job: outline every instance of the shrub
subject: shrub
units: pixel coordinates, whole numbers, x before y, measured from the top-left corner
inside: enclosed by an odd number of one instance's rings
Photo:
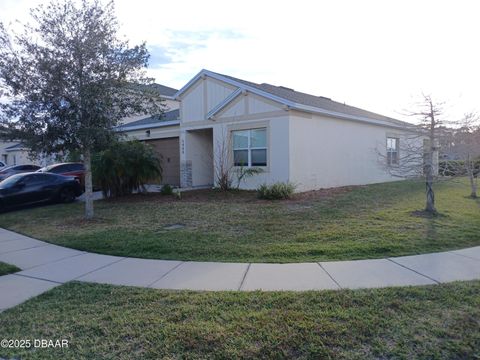
[[[270,185],[264,184],[260,186],[257,190],[257,194],[259,198],[269,200],[275,200],[286,199],[290,198],[293,194],[295,190],[295,185],[291,183],[279,182]]]
[[[167,184],[166,184],[162,186],[161,191],[160,191],[162,195],[172,195],[173,193],[173,189],[171,185]]]
[[[101,189],[105,197],[117,197],[127,195],[139,190],[143,190],[146,183],[154,180],[161,179],[162,169],[158,158],[154,150],[150,145],[137,141],[119,141],[113,143],[109,148],[96,154],[93,158],[92,165],[94,181]]]
[[[467,175],[467,169],[465,165],[465,160],[443,160],[439,162],[439,174],[443,176],[462,176]],[[480,159],[474,160],[473,170],[474,176],[478,176],[480,173]]]

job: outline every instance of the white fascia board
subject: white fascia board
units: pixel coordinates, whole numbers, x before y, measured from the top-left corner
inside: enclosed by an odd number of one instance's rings
[[[179,125],[180,125],[180,121],[178,120],[174,120],[176,121],[167,121],[159,123],[144,124],[140,125],[128,126],[128,124],[124,125],[121,125],[116,128],[115,131],[122,132],[138,130],[144,129],[148,129],[164,127]]]
[[[177,100],[178,98],[200,78],[202,77],[207,70],[203,69],[199,72],[199,73],[192,78],[189,82],[180,89],[177,92],[173,97],[173,99]]]
[[[207,114],[207,119],[211,119],[216,114],[224,108],[242,93],[242,89],[239,88],[233,92],[228,96],[208,113]]]

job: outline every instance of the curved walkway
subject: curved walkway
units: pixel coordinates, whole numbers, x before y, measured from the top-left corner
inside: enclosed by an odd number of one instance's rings
[[[0,277],[0,311],[18,304],[56,286],[73,280],[89,282],[146,287],[162,289],[195,290],[235,290],[246,291],[253,290],[280,291],[287,290],[300,291],[309,290],[370,288],[434,284],[453,281],[480,279],[480,246],[467,249],[420,255],[381,259],[308,263],[270,264],[254,263],[233,263],[178,261],[139,259],[96,254],[62,247],[34,239],[0,228],[0,260],[17,266],[23,270],[17,273]]]

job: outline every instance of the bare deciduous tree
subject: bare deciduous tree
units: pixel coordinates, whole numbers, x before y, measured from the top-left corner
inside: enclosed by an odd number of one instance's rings
[[[452,174],[450,175],[467,175],[469,179],[471,192],[470,195],[473,198],[477,198],[478,181],[478,177],[480,170],[480,126],[479,124],[480,118],[478,114],[472,112],[464,115],[463,119],[457,122],[458,128],[453,130],[452,129],[451,142],[451,154],[460,162],[449,162],[450,166],[446,166]]]
[[[414,112],[410,115],[421,117],[421,125],[427,133],[428,138],[424,147],[424,170],[426,189],[426,206],[425,211],[432,213],[436,213],[435,203],[435,199],[433,187],[434,178],[436,174],[435,167],[435,154],[438,154],[438,128],[442,123],[441,117],[443,113],[442,104],[433,102],[432,98],[428,95],[424,95],[424,100],[420,110],[418,112]]]
[[[426,196],[425,211],[431,214],[435,214],[437,210],[435,206],[435,196],[433,185],[437,175],[438,155],[438,130],[443,122],[441,118],[443,114],[442,103],[435,103],[429,95],[423,95],[422,101],[418,103],[416,111],[410,111],[405,115],[415,117],[420,121],[418,125],[405,128],[405,134],[398,139],[399,142],[397,152],[393,161],[391,153],[383,151],[377,149],[377,153],[386,170],[393,176],[404,178],[424,178],[426,190]]]
[[[214,160],[215,182],[220,189],[224,191],[230,190],[233,182],[232,173],[233,164],[231,160],[232,156],[232,149],[231,138],[225,128],[222,129],[221,137],[216,139],[215,143],[214,156]]]
[[[223,127],[220,137],[216,139],[215,144],[214,166],[215,170],[215,181],[217,186],[223,191],[232,190],[235,179],[235,189],[239,189],[241,184],[245,179],[261,173],[264,171],[260,168],[256,167],[249,167],[244,164],[236,167],[233,160],[233,150],[231,135],[225,127]]]

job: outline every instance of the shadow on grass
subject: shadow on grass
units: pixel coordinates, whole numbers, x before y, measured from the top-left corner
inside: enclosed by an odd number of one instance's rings
[[[434,212],[434,213],[426,211],[427,210],[416,210],[409,213],[413,216],[428,219],[439,219],[448,217],[448,215],[442,214],[444,213]]]
[[[48,201],[44,202],[41,202],[30,204],[14,205],[0,210],[0,214],[5,213],[11,213],[20,211],[25,210],[33,209],[41,207],[51,207],[59,204],[58,202]]]
[[[412,212],[411,211],[411,216],[422,218],[426,220],[426,224],[425,233],[427,239],[434,239],[438,236],[437,228],[437,224],[436,220],[447,218],[449,216],[442,213],[436,212],[432,213],[425,210],[417,210]]]

